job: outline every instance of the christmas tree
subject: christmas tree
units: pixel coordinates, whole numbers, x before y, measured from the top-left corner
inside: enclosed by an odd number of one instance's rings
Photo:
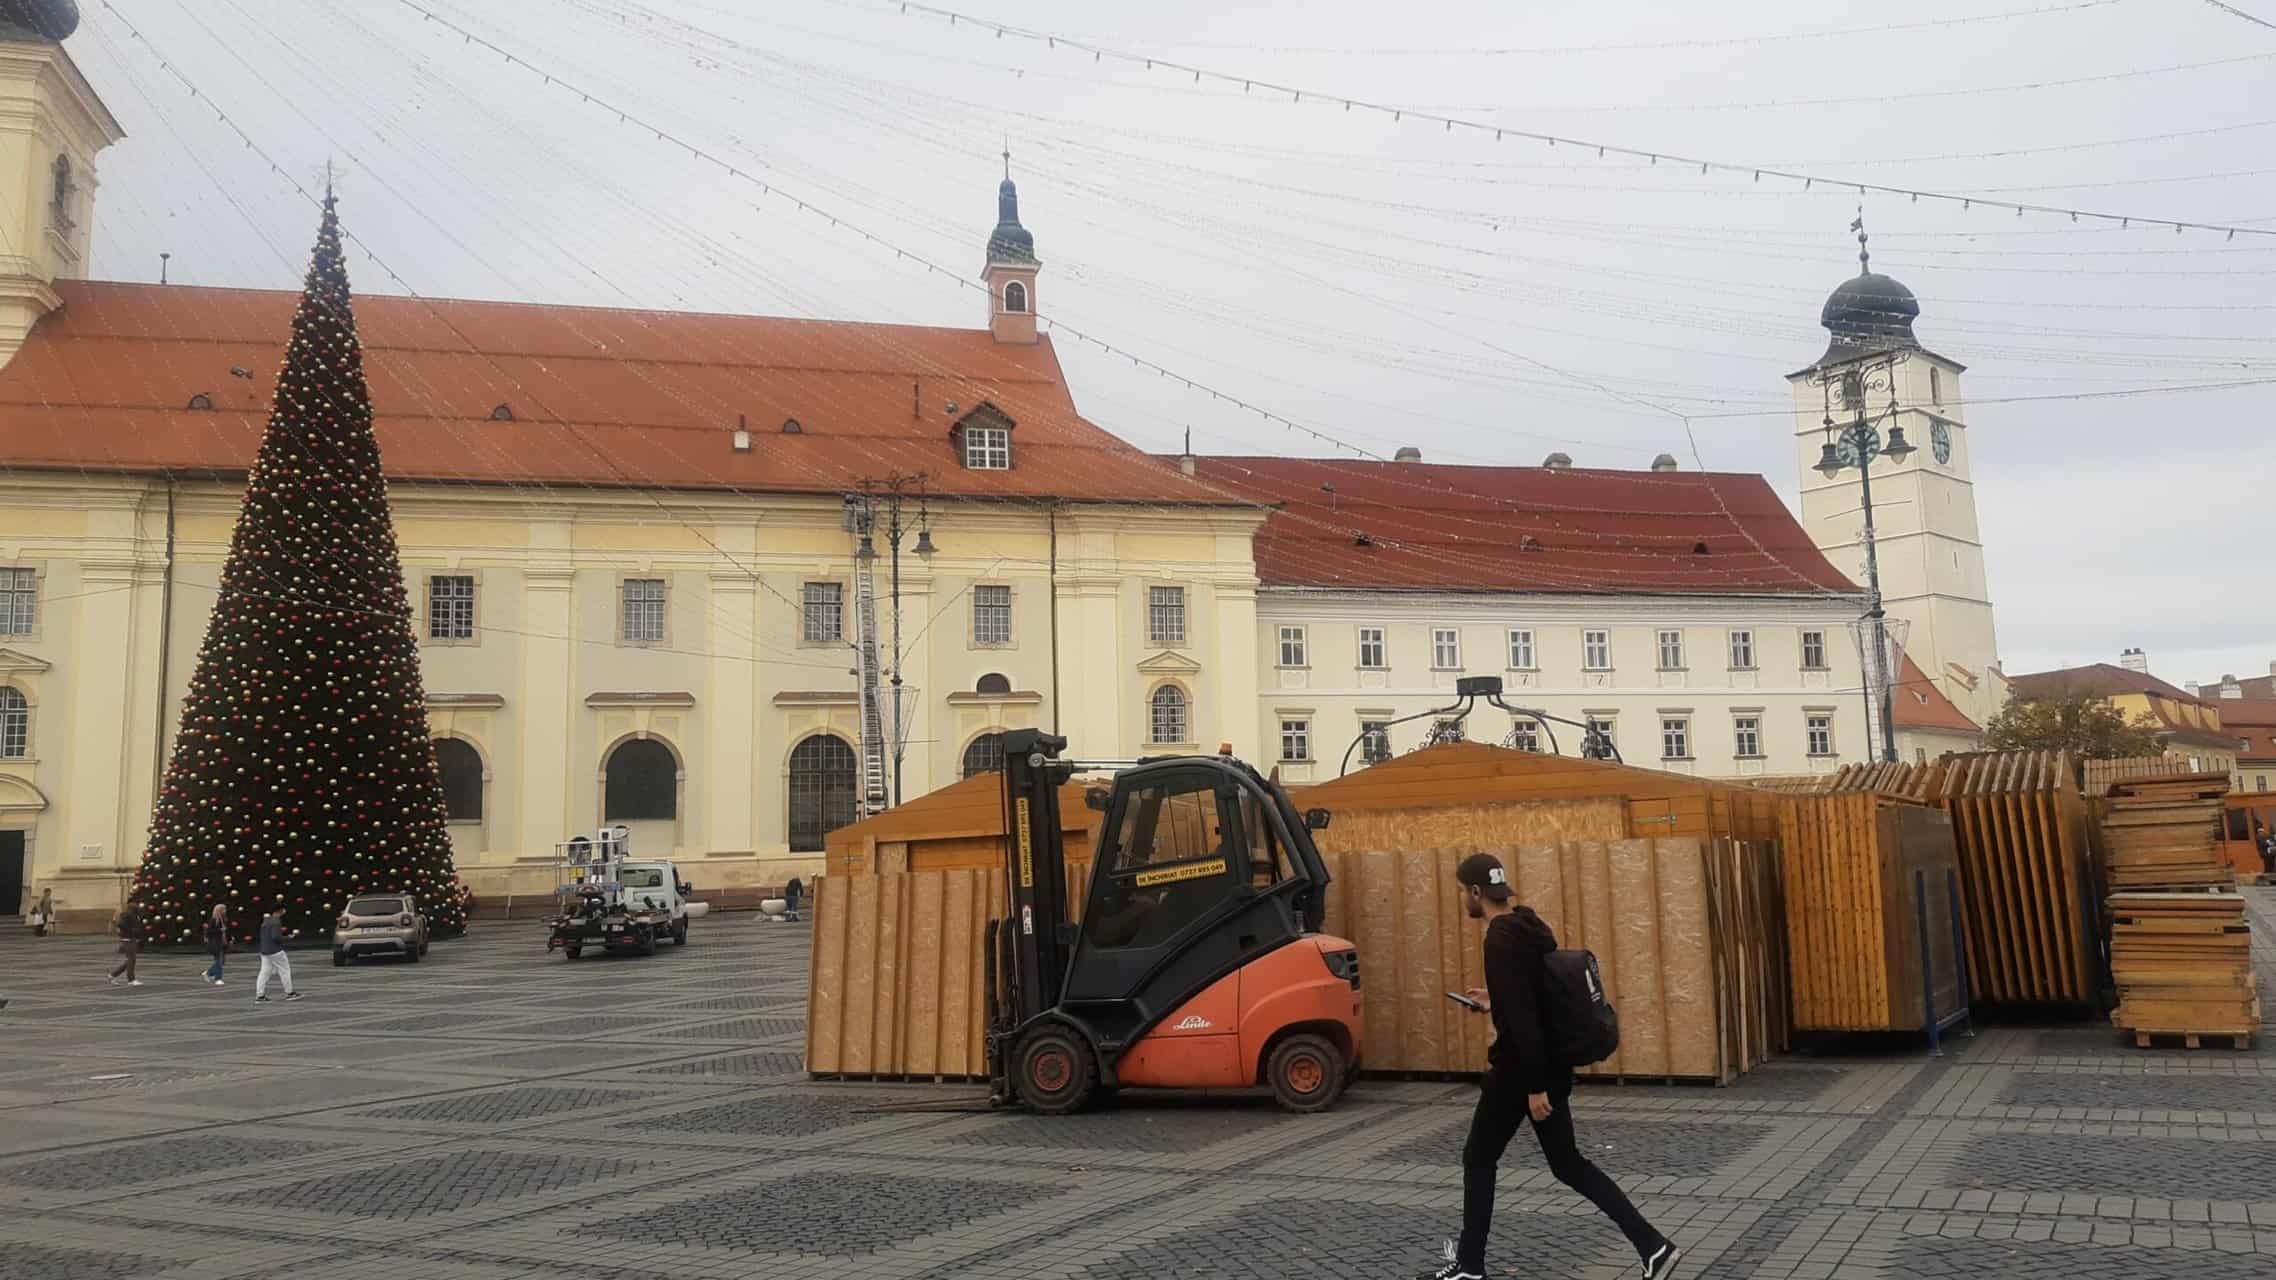
[[[253,467],[133,894],[154,943],[195,941],[214,903],[228,902],[233,928],[242,937],[272,905],[283,903],[287,927],[309,936],[327,936],[340,909],[355,893],[414,893],[436,931],[456,931],[465,923],[425,707],[409,600],[402,576],[356,329],[334,198],[330,193],[278,383],[274,408]]]

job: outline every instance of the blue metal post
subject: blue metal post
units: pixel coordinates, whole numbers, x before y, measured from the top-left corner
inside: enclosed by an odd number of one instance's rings
[[[1916,899],[1916,912],[1919,929],[1925,1023],[1932,1057],[1941,1057],[1940,1038],[1934,999],[1932,958],[1929,937],[1927,905],[1925,895],[1925,872],[1917,869],[1915,875]]]

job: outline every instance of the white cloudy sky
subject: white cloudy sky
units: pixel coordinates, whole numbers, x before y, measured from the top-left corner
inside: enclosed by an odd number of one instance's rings
[[[338,161],[348,221],[379,258],[354,264],[361,290],[960,324],[976,322],[980,295],[914,260],[976,271],[1006,135],[1042,259],[1045,314],[1368,451],[1414,444],[1435,460],[1526,464],[1560,448],[1584,465],[1639,467],[1663,450],[1694,466],[1763,472],[1792,499],[1797,458],[1783,375],[1820,351],[1819,303],[1854,266],[1853,191],[1614,158],[1343,109],[1346,96],[1661,152],[2122,214],[2276,227],[2276,32],[2197,0],[1970,0],[1677,3],[1472,0],[1089,3],[971,0],[975,16],[1312,90],[1301,102],[858,0],[81,0],[88,19],[70,48],[132,136],[103,158],[97,276],[153,279],[163,250],[178,282],[291,287],[303,266],[313,217],[293,188]],[[2175,682],[2263,670],[2276,655],[2276,583],[2269,575],[2276,385],[2127,396],[2100,393],[2276,377],[2276,237],[2184,235],[1867,196],[1875,264],[1916,289],[1925,343],[1964,363],[1981,512],[2006,666],[2014,673],[2145,649]],[[1059,349],[1089,416],[1146,447],[1169,450],[1188,427],[1200,452],[1335,450],[1065,338]],[[868,241],[656,137],[655,127],[877,236]],[[452,33],[421,10],[482,35],[575,88],[569,91]],[[2276,0],[2236,4],[2276,22]]]

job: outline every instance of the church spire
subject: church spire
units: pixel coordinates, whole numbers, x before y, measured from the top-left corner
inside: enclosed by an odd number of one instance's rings
[[[1008,141],[1003,154],[1005,175],[999,187],[998,222],[989,239],[987,247],[988,263],[1036,263],[1033,236],[1020,222],[1016,185],[1010,176]]]
[[[1035,282],[1040,265],[1034,251],[1033,235],[1020,223],[1016,186],[1010,175],[1008,138],[1003,155],[1006,174],[999,185],[998,221],[987,242],[983,279],[990,297],[990,329],[999,343],[1034,344],[1037,340]]]

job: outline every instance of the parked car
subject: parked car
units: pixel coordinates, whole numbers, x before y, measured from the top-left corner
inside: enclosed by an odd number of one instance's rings
[[[397,955],[414,964],[426,953],[429,943],[427,922],[412,894],[366,894],[350,899],[336,923],[333,952],[334,966],[345,966],[351,959],[371,955]]]

